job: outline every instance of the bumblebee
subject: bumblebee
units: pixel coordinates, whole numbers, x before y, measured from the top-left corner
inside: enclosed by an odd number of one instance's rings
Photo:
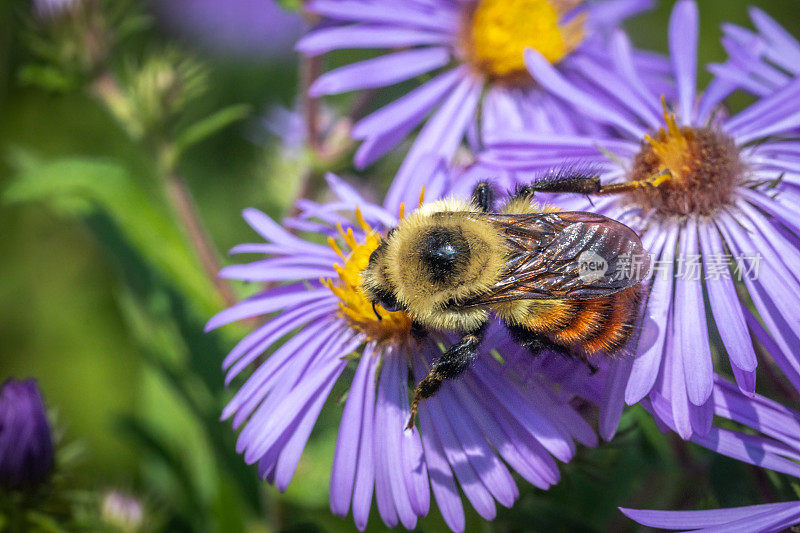
[[[443,381],[458,376],[475,361],[486,325],[492,314],[505,324],[517,342],[535,354],[548,350],[587,361],[596,354],[619,356],[632,336],[639,314],[642,281],[650,269],[650,258],[636,233],[625,225],[599,214],[542,209],[533,202],[538,192],[596,194],[624,193],[642,187],[655,187],[669,178],[662,174],[646,180],[601,186],[598,177],[575,172],[556,172],[530,185],[518,188],[500,208],[495,210],[494,190],[487,181],[477,184],[470,201],[447,199],[423,205],[390,231],[371,255],[367,268],[361,273],[361,287],[380,320],[377,304],[387,311],[405,311],[412,320],[412,333],[421,337],[429,330],[459,331],[464,337],[433,362],[427,376],[416,386],[408,428],[412,427],[419,403],[436,393]]]

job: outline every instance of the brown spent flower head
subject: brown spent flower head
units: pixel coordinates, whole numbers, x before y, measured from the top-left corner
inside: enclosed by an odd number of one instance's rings
[[[664,110],[666,126],[652,136],[646,136],[641,150],[635,158],[628,177],[630,181],[647,179],[669,169],[671,178],[657,187],[640,188],[629,193],[629,199],[647,211],[652,211],[663,217],[697,215],[707,216],[732,203],[736,187],[743,183],[745,168],[734,140],[719,131],[709,127],[695,128],[678,126],[674,116]]]

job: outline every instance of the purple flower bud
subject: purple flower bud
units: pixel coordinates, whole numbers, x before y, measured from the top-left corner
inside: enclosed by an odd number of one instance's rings
[[[40,391],[35,380],[29,379],[21,381],[9,379],[0,388],[0,483],[4,488],[11,489],[33,486],[43,481],[52,472],[54,461],[54,453],[51,433]]]

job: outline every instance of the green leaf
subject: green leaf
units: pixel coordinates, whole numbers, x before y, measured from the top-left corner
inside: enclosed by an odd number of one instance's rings
[[[51,65],[28,64],[20,68],[18,72],[18,79],[21,85],[26,86],[34,86],[49,91],[65,93],[76,88],[78,83],[75,78],[67,74],[61,69]]]
[[[85,216],[97,211],[108,214],[124,235],[166,278],[188,296],[195,312],[200,316],[208,316],[222,308],[222,303],[211,282],[206,277],[187,241],[162,199],[147,193],[139,183],[132,180],[126,168],[111,160],[71,157],[33,165],[29,157],[2,196],[5,201],[11,203],[45,201],[62,213]]]
[[[66,533],[67,530],[62,527],[55,519],[42,513],[32,510],[27,513],[26,518],[31,525],[35,526],[43,533]]]
[[[250,113],[251,107],[246,104],[239,104],[224,108],[204,118],[188,127],[178,134],[175,143],[176,154],[180,154],[188,148],[204,140],[233,123],[246,118]]]
[[[149,412],[147,419],[159,428],[163,442],[175,442],[190,434],[205,435],[206,439],[195,439],[183,448],[190,451],[192,471],[199,480],[217,479],[220,483],[229,481],[239,489],[242,503],[258,515],[263,504],[259,496],[259,484],[255,468],[246,465],[236,451],[234,435],[229,426],[219,421],[219,398],[223,396],[224,382],[219,366],[226,352],[218,334],[203,332],[205,317],[201,319],[189,312],[184,296],[178,292],[133,249],[120,233],[113,221],[101,213],[88,218],[88,225],[121,269],[126,290],[119,291],[118,298],[121,314],[147,365],[148,371],[158,380],[146,380],[154,388],[146,387],[150,394],[157,394],[155,411]],[[207,453],[213,453],[216,460],[212,463],[205,458]],[[226,471],[225,481],[217,472],[217,467]],[[203,496],[209,498],[213,495],[205,491]],[[162,401],[161,394],[170,401]]]

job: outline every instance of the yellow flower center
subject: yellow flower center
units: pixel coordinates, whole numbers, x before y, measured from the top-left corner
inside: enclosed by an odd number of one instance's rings
[[[654,209],[658,214],[669,216],[710,215],[721,207],[732,203],[736,187],[741,183],[744,171],[735,142],[729,137],[718,131],[708,127],[698,128],[679,126],[674,115],[669,113],[662,96],[665,125],[652,135],[645,136],[640,153],[635,158],[629,176],[630,180],[646,179],[668,170],[670,177],[657,187],[645,187],[630,193],[633,200],[646,210]]]
[[[586,17],[581,13],[562,25],[561,19],[583,0],[479,0],[465,26],[466,53],[471,63],[482,72],[495,78],[514,79],[525,73],[524,52],[526,48],[536,49],[551,63],[557,63],[578,46],[584,37],[583,28]]]
[[[371,340],[388,341],[408,338],[412,321],[404,311],[392,312],[387,311],[380,305],[373,306],[361,289],[361,273],[367,268],[370,256],[380,243],[382,239],[381,235],[366,222],[358,208],[355,213],[358,222],[365,234],[364,242],[358,242],[351,228],[345,231],[339,223],[338,229],[341,237],[349,249],[348,253],[344,252],[332,237],[327,242],[342,260],[344,264],[335,264],[334,268],[338,275],[338,279],[325,279],[321,280],[339,299],[339,309],[341,314],[353,328],[362,332]],[[376,314],[380,315],[380,320]]]

